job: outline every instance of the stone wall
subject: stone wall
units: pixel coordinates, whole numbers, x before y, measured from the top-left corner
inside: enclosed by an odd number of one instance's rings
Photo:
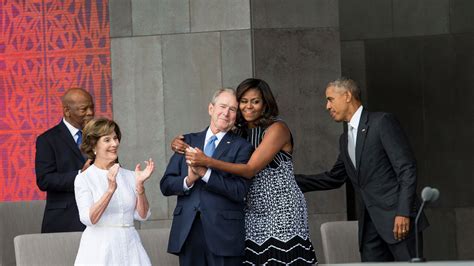
[[[365,92],[364,99],[368,108],[374,111],[380,110],[395,113],[401,122],[411,142],[418,162],[419,190],[425,186],[437,187],[442,192],[439,201],[428,207],[427,214],[431,225],[425,232],[425,255],[429,260],[466,259],[474,259],[474,249],[467,244],[474,240],[474,229],[469,223],[474,218],[472,189],[474,176],[471,165],[474,160],[474,156],[472,152],[474,128],[474,106],[471,102],[474,98],[474,22],[470,18],[474,8],[474,1],[466,0],[340,0],[340,16],[342,67],[342,75],[351,76],[360,82]]]

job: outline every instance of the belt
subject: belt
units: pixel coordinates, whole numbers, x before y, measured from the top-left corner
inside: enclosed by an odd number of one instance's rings
[[[96,226],[101,227],[110,227],[125,228],[134,227],[134,224],[96,224]]]

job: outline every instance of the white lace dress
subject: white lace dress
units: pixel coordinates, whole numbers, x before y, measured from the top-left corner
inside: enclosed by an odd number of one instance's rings
[[[142,244],[137,231],[134,227],[134,219],[142,221],[147,219],[150,215],[149,210],[145,219],[141,218],[135,209],[136,203],[135,180],[135,173],[126,169],[120,168],[116,178],[117,182],[117,188],[107,208],[98,222],[94,225],[91,223],[89,213],[91,206],[101,198],[108,187],[108,184],[106,175],[108,171],[100,169],[93,165],[85,171],[77,176],[75,182],[75,195],[81,222],[87,226],[82,235],[80,245],[76,259],[75,265],[151,265],[150,260]]]

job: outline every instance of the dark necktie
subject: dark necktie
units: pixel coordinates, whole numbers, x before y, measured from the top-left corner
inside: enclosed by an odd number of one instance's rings
[[[82,132],[80,129],[76,134],[78,137],[76,142],[79,149],[80,149],[80,146],[82,142]]]

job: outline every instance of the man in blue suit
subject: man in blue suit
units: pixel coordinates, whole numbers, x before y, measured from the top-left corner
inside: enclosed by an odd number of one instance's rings
[[[63,112],[63,119],[59,124],[48,130],[39,136],[36,141],[36,148],[35,167],[37,184],[41,191],[46,191],[46,204],[42,226],[42,233],[79,231],[83,231],[85,227],[80,221],[74,193],[74,182],[76,175],[87,168],[91,162],[85,160],[78,147],[82,138],[81,131],[86,122],[92,119],[94,115],[94,106],[91,95],[85,90],[78,88],[72,88],[67,91],[62,98]]]
[[[245,199],[249,185],[249,181],[238,176],[216,170],[203,168],[192,168],[187,165],[184,155],[175,153],[171,158],[165,173],[160,183],[162,193],[166,196],[178,195],[178,199],[174,214],[169,241],[168,252],[179,255],[180,265],[241,265],[245,246],[244,211]],[[253,148],[248,142],[230,131],[235,122],[238,106],[234,89],[220,89],[215,94],[208,108],[211,119],[209,127],[202,132],[184,135],[184,141],[192,147],[197,147],[204,150],[207,155],[220,160],[235,163],[246,163],[250,158]]]

